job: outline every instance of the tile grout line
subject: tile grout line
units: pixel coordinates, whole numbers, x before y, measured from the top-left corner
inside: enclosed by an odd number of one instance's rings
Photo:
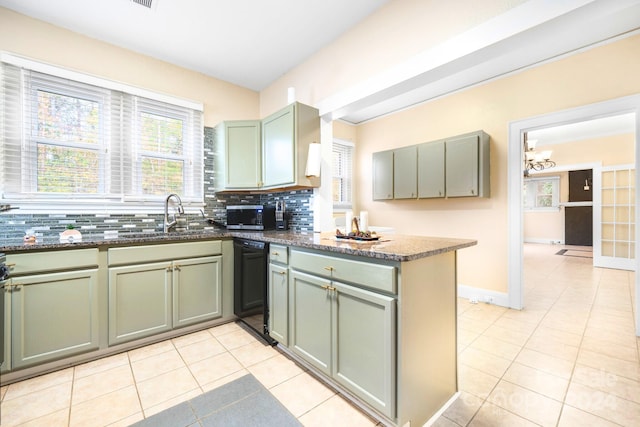
[[[130,371],[133,379],[133,384],[135,388],[141,415],[142,415],[142,419],[146,419],[146,415],[143,407],[137,380],[133,369],[132,362],[129,351],[126,352]]]
[[[488,402],[493,405],[494,403],[488,400],[491,395],[501,381],[510,382],[503,378],[515,362],[515,361],[525,348],[527,344],[538,329],[553,307],[556,304],[562,293],[556,297],[553,304],[547,309],[545,315],[537,321],[535,327],[527,339],[522,345],[517,353],[496,383],[487,394],[487,397],[483,399],[482,403],[474,413],[467,423],[468,426],[476,417],[483,406]],[[498,405],[495,405],[502,409],[519,417],[525,419],[524,417]],[[509,311],[506,310],[489,326],[493,325]],[[560,418],[561,410],[555,423],[557,424]],[[481,336],[489,329],[487,328],[482,332]],[[552,276],[550,272],[546,277]],[[535,393],[540,394],[532,390],[529,390]],[[526,419],[532,423],[534,421]],[[520,384],[516,386],[522,387]]]

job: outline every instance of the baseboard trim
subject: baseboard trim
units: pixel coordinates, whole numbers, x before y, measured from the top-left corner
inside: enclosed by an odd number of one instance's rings
[[[508,294],[490,290],[473,287],[465,285],[459,284],[457,288],[459,297],[468,299],[472,302],[493,304],[509,308],[509,299]]]
[[[435,423],[442,415],[458,398],[461,394],[461,393],[462,392],[458,391],[424,424],[423,427],[429,427],[435,424]],[[405,426],[407,425],[406,423]]]
[[[523,242],[526,243],[547,244],[552,244],[563,245],[564,243],[564,239],[554,238],[525,238]]]

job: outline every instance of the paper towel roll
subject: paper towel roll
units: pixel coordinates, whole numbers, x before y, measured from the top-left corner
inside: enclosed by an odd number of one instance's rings
[[[287,103],[290,104],[296,101],[295,88],[293,87],[289,87],[287,91]]]
[[[353,213],[352,211],[347,211],[345,214],[345,233],[347,233],[347,234],[352,231],[352,227]]]
[[[360,214],[360,219],[359,226],[361,231],[368,231],[369,224],[368,223],[369,219],[368,216],[368,211],[361,211]]]

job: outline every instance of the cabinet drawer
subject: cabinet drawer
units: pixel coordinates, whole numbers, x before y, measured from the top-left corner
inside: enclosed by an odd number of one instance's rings
[[[222,244],[219,239],[214,241],[210,241],[183,243],[173,243],[153,245],[124,247],[120,248],[112,248],[108,250],[108,262],[110,266],[151,262],[156,261],[168,260],[215,255],[221,254],[222,250]]]
[[[315,275],[323,276],[338,281],[356,284],[361,286],[392,293],[397,293],[396,267],[376,264],[323,255],[302,251],[292,250],[290,256],[290,261],[291,267],[297,270],[305,271]]]
[[[12,276],[30,274],[40,272],[69,270],[87,267],[93,267],[98,265],[98,251],[95,247],[88,249],[80,249],[46,252],[15,254],[11,254],[7,255],[7,264],[14,264],[11,271]]]
[[[271,244],[270,247],[269,258],[270,262],[275,262],[284,264],[288,264],[289,260],[288,259],[288,247],[279,245]]]

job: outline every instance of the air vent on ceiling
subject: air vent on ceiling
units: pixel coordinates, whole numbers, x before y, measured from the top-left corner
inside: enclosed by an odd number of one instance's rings
[[[153,7],[154,0],[131,0],[132,2],[148,8],[151,9],[152,9],[152,5]]]

